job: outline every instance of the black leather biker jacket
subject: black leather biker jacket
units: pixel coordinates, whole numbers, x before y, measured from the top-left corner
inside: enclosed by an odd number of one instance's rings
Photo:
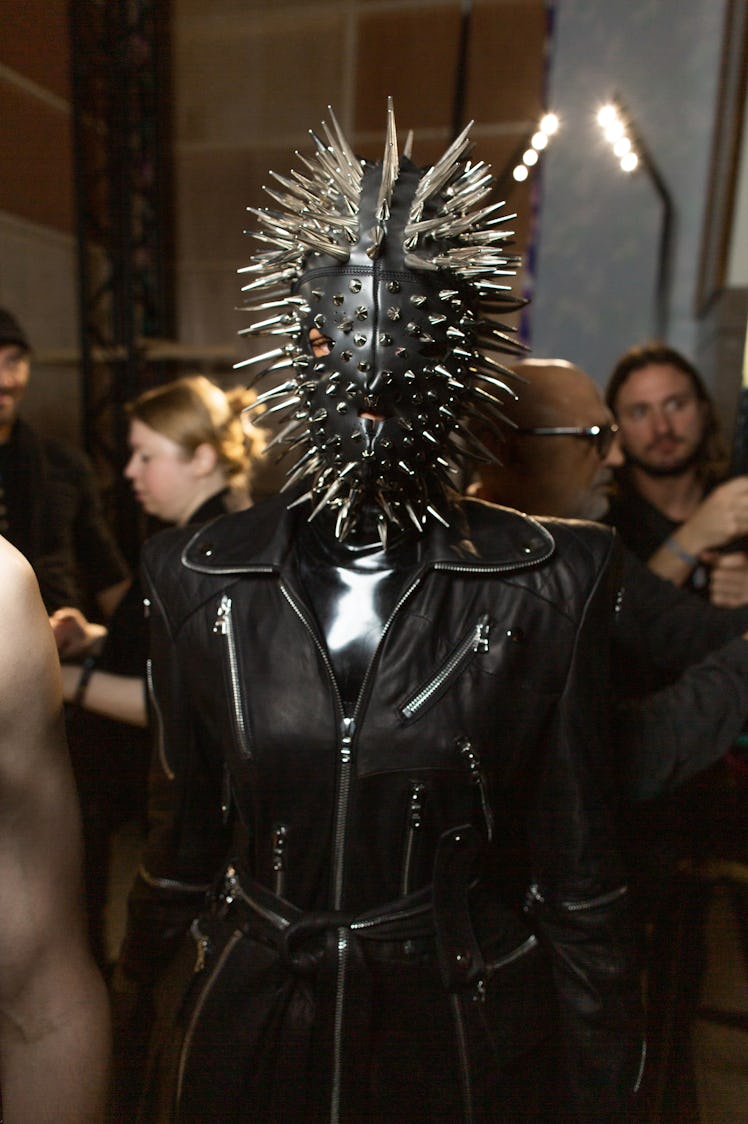
[[[168,531],[146,544],[143,563],[153,632],[149,681],[156,727],[150,837],[141,874],[133,893],[122,967],[145,982],[166,960],[229,862],[229,884],[218,896],[261,914],[258,896],[281,903],[278,930],[298,919],[334,929],[338,1000],[331,1006],[332,1096],[346,1097],[345,969],[347,946],[387,904],[434,898],[420,944],[395,926],[389,944],[428,960],[429,931],[437,930],[435,954],[442,986],[452,1005],[461,1059],[485,1058],[475,1036],[486,1032],[499,1065],[560,1027],[571,1098],[586,1119],[610,1119],[627,1104],[639,1063],[638,977],[627,920],[625,878],[615,840],[608,715],[608,639],[616,575],[614,534],[582,522],[537,520],[474,500],[465,500],[453,528],[431,530],[421,543],[420,560],[383,631],[355,706],[345,711],[322,638],[298,577],[294,528],[307,512],[273,499],[200,528]],[[469,861],[457,866],[443,854],[457,839],[456,848],[469,841]],[[533,1000],[543,960],[550,987]],[[463,1099],[470,1096],[470,1072],[462,1073]]]

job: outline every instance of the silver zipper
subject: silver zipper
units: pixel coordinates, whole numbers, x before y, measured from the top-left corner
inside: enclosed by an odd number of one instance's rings
[[[283,824],[278,824],[273,828],[272,839],[272,862],[274,878],[274,893],[279,897],[283,897],[285,892],[286,858],[288,828]]]
[[[571,901],[562,901],[558,903],[559,907],[569,912],[580,912],[611,904],[625,896],[628,892],[628,886],[624,884],[614,889],[600,895],[595,898]],[[532,884],[527,891],[525,899],[525,910],[536,904],[545,904],[546,900],[537,884]]]
[[[156,719],[156,725],[157,729],[156,738],[157,751],[162,770],[169,780],[174,780],[175,774],[169,764],[166,754],[163,715],[156,694],[153,681],[152,660],[148,658],[146,664],[146,680],[148,693]]]
[[[408,720],[415,718],[418,714],[429,702],[433,696],[442,690],[452,677],[461,673],[477,654],[488,652],[491,623],[488,614],[483,614],[478,622],[427,684],[422,688],[405,704],[400,709],[401,716]]]
[[[290,926],[290,921],[253,898],[243,887],[233,866],[229,866],[226,871],[224,879],[223,896],[225,902],[229,904],[238,897],[250,906],[252,910],[267,920],[277,929],[282,930]]]
[[[624,884],[611,891],[589,900],[563,901],[560,904],[562,908],[570,912],[577,912],[589,910],[615,902],[625,896],[628,892],[628,886]]]
[[[226,639],[226,645],[234,715],[234,727],[240,752],[249,759],[251,754],[244,715],[242,693],[239,673],[232,613],[232,600],[227,594],[223,594],[217,611],[217,615],[213,627],[213,633],[223,635]]]
[[[534,935],[530,935],[525,941],[511,952],[496,960],[492,961],[486,965],[486,970],[485,977],[487,979],[505,967],[526,955],[534,949],[538,944],[538,938]]]
[[[342,905],[344,866],[343,861],[352,765],[352,743],[356,727],[354,718],[344,717],[340,744],[339,757],[340,769],[334,835],[333,908],[338,911]]]
[[[331,1124],[339,1124],[340,1114],[342,1064],[342,1047],[343,1023],[348,945],[348,937],[345,929],[341,928],[338,932],[337,948],[338,952],[334,1024],[334,1049],[330,1115]]]
[[[309,633],[328,671],[341,719],[339,753],[339,778],[336,799],[332,883],[332,909],[341,909],[344,874],[344,851],[352,766],[353,745],[358,716],[362,711],[379,653],[394,619],[421,582],[425,570],[418,574],[399,598],[383,628],[375,651],[367,668],[352,716],[346,716],[338,684],[326,649],[304,609],[281,579],[280,588],[290,606]],[[331,1120],[338,1121],[340,1112],[340,1073],[342,1053],[342,1015],[338,1021],[337,1012],[333,1047],[333,1072],[338,1074],[338,1080],[332,1083],[330,1111]],[[340,957],[338,967],[338,993],[342,1002],[344,983],[344,959]]]
[[[401,893],[404,897],[409,893],[412,873],[412,864],[416,838],[422,826],[423,798],[426,786],[420,782],[412,781],[410,787],[408,801],[406,825],[406,835],[403,862],[401,885]]]
[[[195,1030],[205,1004],[221,971],[234,948],[243,935],[240,930],[236,930],[228,940],[216,962],[194,1007],[180,1052],[177,1085],[175,1100],[175,1106],[177,1113],[180,1105],[185,1071],[190,1052]]]
[[[160,889],[173,890],[180,892],[206,893],[211,887],[212,883],[197,884],[182,882],[174,879],[162,878],[153,875],[141,864],[138,869],[138,876],[149,886]]]
[[[471,782],[478,790],[488,842],[492,841],[494,832],[494,820],[493,813],[488,796],[486,777],[482,768],[480,756],[468,739],[464,738],[458,741],[458,746],[462,760],[466,764]]]

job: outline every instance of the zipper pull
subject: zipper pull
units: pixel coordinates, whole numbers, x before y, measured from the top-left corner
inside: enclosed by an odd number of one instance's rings
[[[212,631],[216,634],[226,635],[228,630],[228,616],[231,610],[231,599],[225,594],[223,594],[218,608],[216,617]]]
[[[286,862],[286,855],[288,828],[283,824],[278,824],[273,828],[272,839],[272,864],[275,882],[275,892],[278,897],[282,896]]]
[[[408,812],[408,819],[411,830],[416,831],[422,826],[423,796],[425,789],[425,784],[418,782],[413,782],[410,789]]]
[[[470,781],[478,790],[488,842],[492,841],[494,829],[494,818],[488,795],[487,784],[481,765],[481,760],[478,752],[476,751],[468,738],[459,738],[457,744],[461,755],[467,767]]]
[[[355,720],[352,718],[344,717],[343,722],[343,732],[341,740],[341,760],[345,765],[350,761],[352,749],[352,742],[355,731]]]
[[[483,615],[480,619],[475,629],[473,644],[473,652],[487,653],[489,649],[490,619],[487,615]]]
[[[229,865],[226,870],[224,880],[224,884],[222,896],[225,903],[230,905],[234,900],[236,887],[238,881],[235,868]]]
[[[625,591],[624,587],[619,587],[616,593],[614,607],[614,619],[617,624],[618,619],[619,619],[622,607],[624,601]]]
[[[144,617],[147,621],[150,617],[151,613],[151,600],[147,597],[143,599],[143,609]]]
[[[537,907],[545,904],[545,900],[536,882],[532,883],[528,888],[526,892],[523,908],[523,912],[528,913],[532,912]]]

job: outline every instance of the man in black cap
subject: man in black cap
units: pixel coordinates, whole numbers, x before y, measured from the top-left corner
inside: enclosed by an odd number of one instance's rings
[[[123,593],[128,576],[128,570],[103,516],[98,492],[89,462],[80,452],[57,440],[41,437],[17,414],[30,377],[30,342],[15,315],[0,307],[0,531],[29,559],[35,570],[48,612],[68,604],[109,615]]]

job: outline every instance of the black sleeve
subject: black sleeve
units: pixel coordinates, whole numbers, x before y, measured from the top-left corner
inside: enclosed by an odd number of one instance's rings
[[[709,657],[688,669],[674,684],[638,698],[621,701],[615,710],[615,721],[622,782],[626,799],[633,801],[649,800],[675,787],[716,762],[730,750],[748,718],[748,642],[739,636],[717,650]]]
[[[534,856],[534,884],[530,898],[541,936],[551,951],[561,1016],[565,1066],[574,1111],[579,1118],[600,1121],[626,1119],[639,1074],[643,1047],[638,958],[628,908],[626,879],[616,833],[613,757],[609,717],[610,684],[607,653],[614,591],[611,568],[605,564],[590,594],[579,624],[576,643],[554,724],[550,730],[540,792],[531,826]]]
[[[748,606],[735,609],[719,609],[654,574],[629,551],[624,549],[623,577],[616,611],[613,637],[614,687],[621,697],[636,695],[671,682],[691,664],[702,659],[716,648],[748,630]]]
[[[154,744],[149,782],[149,829],[142,865],[128,901],[128,921],[120,962],[121,973],[143,985],[151,984],[170,960],[192,919],[197,915],[224,861],[228,844],[228,829],[221,816],[221,774],[215,747],[210,746],[199,716],[193,711],[187,679],[190,661],[196,658],[189,641],[181,645],[179,636],[174,636],[158,592],[144,568],[143,586],[150,603],[151,646],[147,672],[151,700]]]
[[[72,568],[74,580],[77,573],[88,595],[93,595],[127,578],[129,571],[112,531],[105,518],[100,495],[91,465],[84,454],[62,442],[49,439],[44,442],[47,493],[46,500],[47,524],[45,530],[52,546],[45,551],[46,563],[54,573],[64,567]]]

